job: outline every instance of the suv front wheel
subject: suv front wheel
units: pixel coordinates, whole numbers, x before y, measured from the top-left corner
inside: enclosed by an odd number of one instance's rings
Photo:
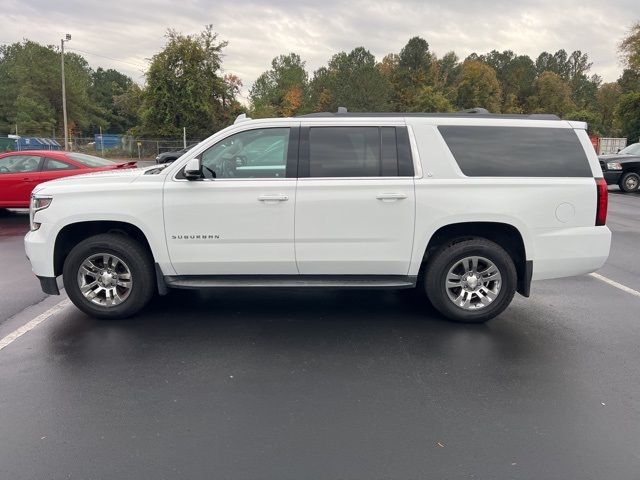
[[[93,317],[105,319],[125,318],[133,315],[142,309],[151,299],[155,290],[155,280],[151,255],[136,240],[122,234],[100,234],[84,240],[74,247],[65,260],[63,271],[63,278],[65,289],[70,299],[80,310]]]
[[[485,239],[475,238],[446,245],[434,253],[429,260],[425,272],[425,286],[428,297],[435,308],[446,317],[456,322],[475,323],[484,322],[498,315],[507,308],[514,296],[517,282],[517,273],[513,260],[505,250],[494,242]]]

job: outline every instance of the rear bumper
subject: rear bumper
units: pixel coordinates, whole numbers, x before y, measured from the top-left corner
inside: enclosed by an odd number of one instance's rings
[[[620,171],[605,171],[607,172],[603,172],[603,174],[604,178],[608,185],[617,185],[622,174],[622,172]]]
[[[537,234],[534,239],[535,245],[535,254],[532,279],[539,280],[566,277],[585,274],[597,270],[603,266],[609,255],[611,240],[611,233],[607,226],[596,226],[592,227],[577,227],[562,229],[555,229]]]

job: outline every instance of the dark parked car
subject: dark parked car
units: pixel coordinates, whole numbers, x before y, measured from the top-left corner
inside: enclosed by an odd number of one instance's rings
[[[181,156],[193,147],[195,145],[191,145],[186,148],[174,151],[170,151],[161,153],[155,158],[157,164],[169,163],[172,162]]]
[[[600,164],[603,171],[604,177],[608,185],[617,185],[625,192],[637,192],[640,188],[640,143],[635,143],[626,147],[616,154],[610,155],[603,155],[599,157]]]

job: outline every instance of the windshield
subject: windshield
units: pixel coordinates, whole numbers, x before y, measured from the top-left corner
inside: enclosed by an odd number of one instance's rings
[[[70,152],[66,154],[72,159],[88,167],[96,167],[111,166],[117,163],[107,159],[80,153]]]
[[[619,154],[638,155],[640,155],[640,143],[635,143],[626,147],[619,152]]]

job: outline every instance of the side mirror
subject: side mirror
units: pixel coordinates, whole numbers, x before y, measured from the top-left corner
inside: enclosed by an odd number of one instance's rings
[[[184,171],[184,175],[187,180],[198,180],[203,178],[201,162],[200,159],[196,157],[189,160],[186,165]]]

